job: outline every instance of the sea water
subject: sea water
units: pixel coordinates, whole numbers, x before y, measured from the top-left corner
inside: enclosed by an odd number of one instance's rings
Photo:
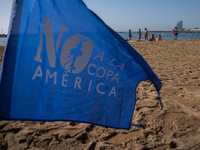
[[[7,37],[0,37],[0,46],[5,46],[7,39]]]
[[[184,32],[179,32],[177,38],[178,40],[191,39],[200,39],[200,33],[192,33],[186,32],[188,33]],[[148,37],[152,35],[153,33],[156,39],[157,38],[158,38],[159,35],[161,35],[162,39],[169,40],[173,40],[174,38],[174,36],[172,36],[172,32],[156,32],[158,31],[154,32],[152,31],[148,33]],[[124,39],[128,39],[129,38],[128,36],[129,32],[118,32],[118,34],[122,36]],[[134,41],[138,41],[137,40],[138,35],[137,32],[131,32],[132,36],[132,40]],[[141,39],[145,40],[144,32],[141,32]]]
[[[200,33],[193,33],[179,32],[177,38],[178,40],[191,39],[200,39]],[[149,31],[148,37],[152,35],[153,33],[156,39],[160,34],[162,38],[162,39],[169,40],[173,40],[174,38],[174,36],[172,36],[172,32],[157,32],[157,31],[155,32],[151,31],[150,33]],[[126,39],[130,38],[128,36],[129,32],[117,32],[119,35],[125,39]],[[7,39],[6,37],[0,37],[0,46],[5,46]],[[132,36],[132,41],[137,41],[137,36],[138,36],[137,32],[131,32]],[[144,41],[145,40],[144,33],[145,32],[141,32],[141,37]]]

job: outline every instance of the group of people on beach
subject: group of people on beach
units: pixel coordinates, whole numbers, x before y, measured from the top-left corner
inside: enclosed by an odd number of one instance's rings
[[[145,29],[145,33],[144,31],[145,38],[145,42],[146,40],[149,41],[161,41],[162,39],[161,35],[157,36],[159,37],[155,39],[155,37],[153,33],[150,37],[148,37],[148,33],[149,33],[146,27]],[[140,30],[136,33],[138,34],[137,41],[141,41],[141,29],[138,29]]]
[[[149,33],[146,27],[144,33],[145,37],[145,41],[162,41],[163,40],[160,34],[159,34],[158,38],[155,39],[155,37],[153,33],[152,35],[148,37],[148,33]],[[173,28],[172,35],[175,36],[174,40],[177,40],[178,30],[176,26],[174,30]],[[137,41],[142,41],[141,36],[141,29],[139,29],[139,31],[137,32],[138,38],[137,36]],[[132,36],[133,35],[129,34],[129,40],[131,40]]]

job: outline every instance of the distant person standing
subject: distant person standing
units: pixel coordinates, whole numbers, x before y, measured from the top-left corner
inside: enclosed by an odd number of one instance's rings
[[[129,39],[130,41],[132,38],[131,30],[129,28],[129,35],[128,33]]]
[[[175,38],[173,39],[177,40],[178,31],[177,27],[175,27],[174,32]]]
[[[137,40],[140,41],[141,39],[141,29],[138,29],[140,30],[136,33],[138,34]]]
[[[144,32],[145,36],[145,40],[148,40],[148,31],[146,27],[145,29],[145,34]]]

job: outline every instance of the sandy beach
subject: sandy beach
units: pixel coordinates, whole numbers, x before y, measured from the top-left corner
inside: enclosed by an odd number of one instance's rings
[[[66,150],[119,150],[123,149],[128,150],[189,150],[200,150],[200,39],[195,39],[193,40],[170,40],[155,42],[146,41],[136,42],[129,42],[131,46],[137,50],[143,57],[145,59],[162,82],[161,97],[163,105],[163,110],[160,110],[157,106],[158,102],[156,89],[150,81],[141,82],[137,88],[137,101],[132,120],[132,123],[137,124],[146,124],[146,127],[138,127],[132,126],[130,130],[124,130],[102,127],[89,124],[68,122],[33,122],[11,121],[0,121],[0,150],[25,150],[50,150]],[[2,61],[2,56],[4,47],[0,45],[0,61]]]

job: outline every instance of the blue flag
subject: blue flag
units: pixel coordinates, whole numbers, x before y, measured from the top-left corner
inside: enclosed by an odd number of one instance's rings
[[[161,88],[161,83],[160,81],[143,58],[121,37],[109,27],[94,13],[86,7],[82,0],[17,0],[13,6],[9,34],[2,66],[0,88],[0,119],[13,120],[46,121],[65,121],[84,122],[109,127],[116,128],[129,129],[136,101],[136,96],[135,91],[138,84],[144,80],[151,80],[155,86],[158,92]]]

